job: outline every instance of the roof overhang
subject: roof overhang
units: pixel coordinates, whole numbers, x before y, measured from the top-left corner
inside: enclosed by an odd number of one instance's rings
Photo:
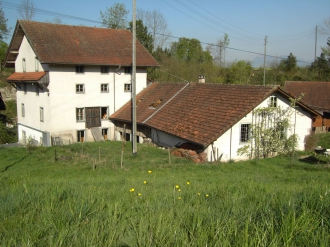
[[[19,84],[30,83],[36,83],[42,86],[47,87],[49,83],[49,73],[47,72],[33,72],[19,73],[17,72],[12,74],[7,78],[7,82],[14,86],[18,86]]]

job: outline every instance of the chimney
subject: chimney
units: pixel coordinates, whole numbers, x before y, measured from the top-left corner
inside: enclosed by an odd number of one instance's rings
[[[205,83],[205,76],[204,75],[200,75],[199,78],[199,83]]]

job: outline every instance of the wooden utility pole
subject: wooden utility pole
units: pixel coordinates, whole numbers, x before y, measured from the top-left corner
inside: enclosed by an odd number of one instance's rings
[[[315,35],[315,49],[314,62],[316,60],[316,56],[317,44],[317,38],[318,26],[316,26]]]
[[[265,85],[265,72],[266,66],[265,68],[266,64],[266,50],[267,40],[268,36],[266,34],[265,38],[264,51],[264,61],[263,68],[264,66],[263,70],[264,68],[263,75],[263,85]]]
[[[136,133],[137,129],[136,118],[136,0],[133,0],[133,37],[132,44],[133,42],[132,67],[132,119],[132,133],[133,155],[137,155],[137,142]]]

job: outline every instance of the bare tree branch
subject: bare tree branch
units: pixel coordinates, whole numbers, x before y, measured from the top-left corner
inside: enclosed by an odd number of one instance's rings
[[[36,9],[33,1],[31,0],[21,0],[20,3],[20,5],[18,11],[20,15],[23,20],[32,20],[33,16],[35,15]]]

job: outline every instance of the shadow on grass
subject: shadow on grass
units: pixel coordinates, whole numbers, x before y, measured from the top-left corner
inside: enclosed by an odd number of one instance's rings
[[[323,164],[327,164],[329,163],[323,160],[321,160],[316,157],[312,155],[310,156],[304,157],[299,159],[300,162],[302,162],[315,165]]]
[[[23,161],[28,155],[26,155],[19,160],[5,167],[1,172],[5,172],[10,168],[19,163]]]

